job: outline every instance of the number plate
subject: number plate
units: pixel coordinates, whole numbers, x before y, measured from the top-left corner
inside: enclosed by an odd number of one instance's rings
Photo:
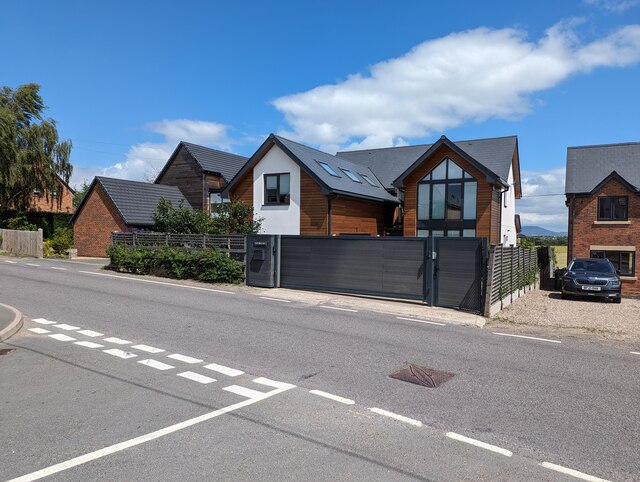
[[[599,286],[582,286],[582,290],[595,291],[601,291],[601,287]]]

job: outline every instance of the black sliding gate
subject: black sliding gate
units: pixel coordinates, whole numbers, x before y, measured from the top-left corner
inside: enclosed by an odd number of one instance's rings
[[[277,248],[276,261],[275,285],[287,288],[340,292],[421,300],[430,305],[456,308],[481,313],[484,305],[487,252],[486,238],[419,238],[342,236],[338,237],[294,236],[274,237],[274,244]],[[246,282],[252,283],[249,275]]]

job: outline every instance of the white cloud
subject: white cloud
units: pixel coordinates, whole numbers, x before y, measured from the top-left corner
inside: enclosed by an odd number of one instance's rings
[[[339,145],[354,147],[383,147],[401,143],[406,139],[426,136],[472,121],[478,122],[491,118],[514,119],[530,111],[531,94],[553,87],[574,74],[587,72],[598,67],[622,67],[640,61],[640,25],[625,26],[605,37],[589,43],[581,43],[573,29],[578,22],[570,21],[554,25],[536,42],[527,41],[525,32],[514,29],[495,30],[482,28],[456,33],[420,44],[403,56],[374,64],[367,75],[356,74],[339,83],[320,86],[308,91],[279,98],[272,102],[284,115],[291,129],[283,135],[324,147]]]
[[[616,13],[621,13],[633,7],[640,5],[640,0],[582,0],[587,4],[593,6]]]
[[[565,167],[541,171],[532,171],[524,170],[521,174],[521,179],[523,191],[523,197],[517,203],[516,211],[520,214],[522,226],[540,226],[551,230],[565,232],[567,231],[567,218],[568,212],[564,202]]]

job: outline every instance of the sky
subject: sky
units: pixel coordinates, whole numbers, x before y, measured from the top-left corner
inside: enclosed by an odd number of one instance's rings
[[[72,139],[73,186],[99,175],[152,181],[181,139],[248,156],[273,132],[334,154],[337,150],[431,143],[443,135],[455,140],[518,135],[524,197],[516,204],[524,225],[536,225],[557,231],[567,231],[563,181],[567,146],[640,141],[640,0],[468,1],[346,1],[302,2],[108,1],[4,1],[0,13],[0,87],[34,82],[40,84],[48,115],[56,120],[60,137]]]

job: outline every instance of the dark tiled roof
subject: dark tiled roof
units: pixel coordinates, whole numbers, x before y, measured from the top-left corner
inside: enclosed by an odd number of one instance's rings
[[[614,171],[630,184],[638,190],[640,189],[640,143],[624,143],[622,144],[615,144],[573,147],[567,148],[567,157],[565,191],[568,194],[589,193]]]
[[[330,191],[365,198],[384,201],[398,202],[397,198],[386,191],[372,170],[365,166],[315,149],[298,143],[279,136],[273,136],[318,179],[328,187]],[[327,163],[340,177],[331,176],[317,161]],[[340,168],[347,169],[357,176],[362,182],[352,181]],[[372,186],[362,178],[362,174],[371,179],[376,186]]]
[[[248,158],[239,155],[217,150],[194,144],[182,141],[181,143],[199,165],[203,171],[214,173],[220,173],[225,180],[229,182],[245,164]]]
[[[173,206],[177,206],[182,200],[185,207],[192,208],[178,187],[154,184],[106,177],[96,176],[89,191],[90,193],[98,182],[100,184],[120,214],[126,224],[130,226],[152,226],[154,222],[152,216],[160,199],[163,198],[171,202]],[[75,212],[70,222],[74,222],[81,209],[89,196],[85,196],[82,203]]]
[[[338,152],[336,156],[370,167],[388,189],[394,188],[392,183],[423,154],[434,144],[422,144],[422,145]],[[460,141],[454,141],[453,143],[482,165],[502,179],[507,182],[517,142],[517,136],[507,136],[494,138]]]

